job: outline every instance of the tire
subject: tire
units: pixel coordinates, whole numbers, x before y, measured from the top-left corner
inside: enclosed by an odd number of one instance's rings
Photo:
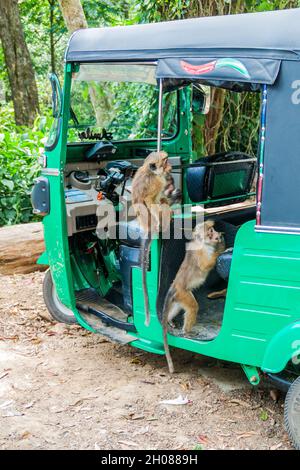
[[[285,404],[284,416],[285,420],[285,425],[290,438],[294,446],[298,450],[300,450],[300,376],[291,385],[286,397]]]
[[[73,312],[68,308],[62,304],[58,298],[54,284],[52,278],[50,268],[46,273],[44,278],[43,287],[43,293],[44,301],[49,312],[52,318],[58,322],[69,324],[76,324],[77,320]]]

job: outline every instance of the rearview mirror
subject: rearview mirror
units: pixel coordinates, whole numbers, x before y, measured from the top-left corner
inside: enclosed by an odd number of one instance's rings
[[[62,97],[62,92],[60,84],[57,76],[54,72],[49,75],[50,84],[51,82],[52,94],[52,114],[54,118],[58,118],[59,117],[61,113]]]
[[[211,104],[211,88],[208,86],[196,84],[193,84],[192,90],[192,94],[193,112],[205,115],[209,113]]]

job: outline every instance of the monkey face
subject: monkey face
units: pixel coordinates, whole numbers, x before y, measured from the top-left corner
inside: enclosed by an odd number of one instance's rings
[[[168,155],[167,153],[162,151],[163,152],[154,152],[149,155],[146,160],[145,163],[148,167],[151,172],[159,176],[162,176],[171,172],[172,168],[168,161]]]
[[[224,240],[223,235],[221,232],[217,232],[214,228],[214,221],[210,220],[208,220],[203,223],[196,226],[194,230],[194,239],[199,242],[213,246],[217,246],[219,244],[224,243]]]

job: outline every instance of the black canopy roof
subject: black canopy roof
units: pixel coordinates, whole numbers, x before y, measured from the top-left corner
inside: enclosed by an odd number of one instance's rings
[[[66,61],[88,62],[106,60],[155,60],[160,58],[181,57],[223,57],[228,54],[232,57],[265,58],[299,60],[300,46],[300,8],[269,12],[211,17],[129,26],[84,29],[76,31],[70,39],[66,54]]]

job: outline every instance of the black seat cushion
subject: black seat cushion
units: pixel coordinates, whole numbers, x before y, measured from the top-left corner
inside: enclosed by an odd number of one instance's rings
[[[207,168],[205,166],[201,167],[194,167],[188,168],[186,175],[186,180],[188,193],[190,198],[192,202],[197,203],[205,200],[207,197],[205,186],[207,172]]]
[[[230,248],[220,255],[217,260],[216,269],[217,272],[222,279],[226,281],[229,279],[229,276],[231,265],[233,253],[233,248]]]
[[[192,202],[197,203],[206,201],[206,204],[215,205],[220,205],[229,204],[231,200],[236,202],[245,200],[251,189],[256,169],[256,158],[242,152],[224,152],[215,155],[203,157],[190,165],[186,172],[186,183],[189,196]]]

